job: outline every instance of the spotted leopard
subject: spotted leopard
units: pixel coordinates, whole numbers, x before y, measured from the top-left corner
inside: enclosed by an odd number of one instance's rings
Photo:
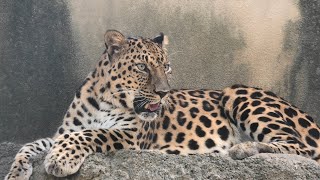
[[[168,39],[162,34],[153,39],[143,38],[127,38],[119,32],[114,30],[108,30],[105,35],[106,50],[93,72],[89,74],[79,89],[66,113],[62,124],[55,135],[51,138],[41,139],[24,145],[17,154],[9,173],[5,179],[28,179],[32,173],[32,158],[43,152],[47,153],[44,164],[47,173],[59,177],[63,177],[77,172],[87,156],[95,152],[105,153],[122,149],[133,150],[152,150],[170,154],[179,154],[184,155],[210,153],[228,154],[235,159],[242,159],[258,153],[281,153],[296,154],[308,157],[320,162],[319,133],[319,128],[312,118],[305,113],[273,93],[256,88],[236,85],[221,91],[211,90],[171,90],[168,81],[171,71],[165,48]],[[240,142],[239,131],[246,133],[254,141]]]

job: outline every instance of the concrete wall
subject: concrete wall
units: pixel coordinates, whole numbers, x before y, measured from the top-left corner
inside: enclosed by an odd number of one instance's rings
[[[171,83],[174,88],[207,88],[222,89],[227,86],[237,83],[261,87],[273,91],[289,100],[316,118],[320,117],[318,110],[320,103],[320,3],[316,0],[244,0],[240,1],[224,0],[205,0],[199,1],[177,0],[165,0],[161,1],[141,0],[130,1],[122,0],[68,0],[19,1],[1,0],[0,14],[0,141],[26,142],[38,138],[52,135],[59,124],[73,96],[74,91],[93,67],[104,49],[103,36],[106,29],[117,29],[128,35],[152,37],[160,32],[167,34],[170,40],[169,53],[174,71]]]

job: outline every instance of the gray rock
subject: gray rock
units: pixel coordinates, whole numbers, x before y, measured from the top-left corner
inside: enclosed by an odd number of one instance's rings
[[[85,161],[79,172],[72,176],[65,178],[57,178],[47,175],[44,169],[43,163],[44,155],[34,160],[34,171],[31,180],[40,180],[45,179],[49,180],[60,179],[92,179],[96,180],[101,179],[154,179],[152,180],[162,179],[245,179],[320,179],[320,167],[315,161],[295,155],[271,154],[261,154],[242,160],[232,160],[229,156],[202,155],[182,156],[162,154],[156,152],[138,151],[120,151],[115,153],[111,153],[107,155],[103,154],[97,154],[89,156]],[[0,178],[1,180],[8,171],[14,156],[21,146],[13,143],[0,143]]]
[[[22,146],[19,144],[17,144],[9,142],[2,142],[4,143],[0,143],[0,179],[3,179],[4,177],[8,172],[14,159],[15,155],[19,150]]]
[[[200,155],[184,156],[161,154],[156,152],[138,151],[121,151],[107,155],[101,154],[90,155],[85,161],[79,172],[72,176],[62,179],[78,179],[83,180],[92,179],[96,180],[101,179],[137,179],[146,180],[151,179],[155,180],[160,179],[177,179],[181,180],[196,179],[214,179],[218,180],[227,179],[300,179],[320,179],[320,167],[315,161],[295,155],[271,154],[261,154],[242,160],[234,160],[227,156],[207,155]],[[49,180],[60,179],[47,175],[42,164],[43,158],[34,161],[34,172],[31,180],[45,179]]]

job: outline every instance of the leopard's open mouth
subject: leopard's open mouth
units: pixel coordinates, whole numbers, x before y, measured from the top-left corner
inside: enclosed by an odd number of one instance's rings
[[[133,103],[134,107],[134,110],[136,114],[140,117],[140,119],[144,120],[148,120],[148,121],[156,119],[160,114],[161,110],[161,106],[162,107],[160,102],[152,102],[148,101],[145,99],[139,98],[135,98]]]
[[[151,111],[152,112],[154,112],[160,110],[160,106],[161,108],[160,103],[160,102],[156,103],[150,103],[147,105],[147,109]]]

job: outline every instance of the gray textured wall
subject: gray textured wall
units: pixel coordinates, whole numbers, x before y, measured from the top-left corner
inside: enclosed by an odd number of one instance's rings
[[[135,36],[153,36],[161,32],[168,34],[170,41],[169,52],[174,72],[174,77],[171,82],[174,88],[208,88],[221,89],[235,83],[240,83],[272,90],[300,107],[316,118],[320,117],[318,108],[320,104],[320,6],[319,0],[244,0],[240,1],[226,0],[207,0],[199,1],[177,0],[173,1],[169,0],[158,1],[144,0],[127,1],[123,0],[59,0],[23,1],[0,0],[0,141],[26,142],[42,137],[51,136],[60,123],[65,111],[73,97],[74,91],[93,67],[104,49],[103,36],[106,29],[117,29],[128,35]]]

